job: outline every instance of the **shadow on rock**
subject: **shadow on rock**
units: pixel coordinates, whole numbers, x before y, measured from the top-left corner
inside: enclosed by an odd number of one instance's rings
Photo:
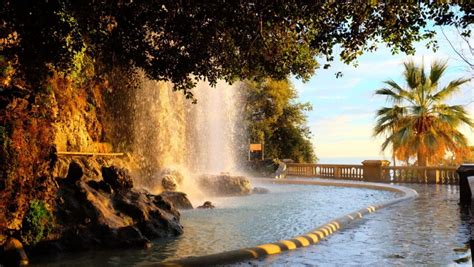
[[[154,195],[133,187],[133,181],[126,169],[115,166],[102,166],[97,162],[87,163],[71,160],[66,178],[57,177],[59,188],[57,193],[55,237],[47,241],[40,242],[33,250],[41,253],[50,252],[54,253],[63,250],[82,250],[94,248],[114,248],[149,247],[151,239],[176,236],[183,233],[183,229],[179,222],[180,214],[177,208],[192,208],[191,204],[184,193],[174,192],[167,192],[161,195]],[[94,161],[93,158],[86,161]]]

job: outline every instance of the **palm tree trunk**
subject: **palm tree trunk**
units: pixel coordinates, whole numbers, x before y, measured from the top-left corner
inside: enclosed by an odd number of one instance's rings
[[[392,145],[392,152],[393,166],[396,167],[396,161],[395,148],[393,144]]]
[[[417,153],[417,165],[421,167],[426,166],[427,166],[427,156],[425,152],[419,149]]]

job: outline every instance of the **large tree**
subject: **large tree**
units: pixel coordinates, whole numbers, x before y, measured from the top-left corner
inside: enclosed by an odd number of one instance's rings
[[[379,95],[386,96],[388,101],[394,104],[393,106],[381,108],[377,113],[377,121],[373,131],[375,136],[381,135],[387,137],[381,147],[384,151],[390,144],[399,159],[404,159],[416,155],[418,166],[424,166],[441,161],[448,153],[452,153],[458,160],[464,158],[469,149],[466,137],[457,129],[463,124],[473,127],[474,125],[463,105],[450,105],[445,102],[455,93],[459,91],[462,85],[469,81],[469,79],[460,78],[452,81],[444,87],[440,86],[442,76],[447,68],[447,62],[434,61],[429,72],[426,72],[423,65],[416,65],[412,60],[403,64],[405,69],[403,75],[407,86],[402,86],[391,80],[385,82],[386,87],[375,91]]]
[[[312,106],[308,103],[303,103],[297,102],[298,95],[296,90],[287,79],[281,80],[264,79],[261,81],[247,81],[243,84],[242,89],[244,95],[245,111],[245,117],[247,124],[249,138],[252,143],[263,143],[266,157],[277,159],[292,159],[298,162],[306,162],[313,163],[317,159],[310,139],[311,133],[307,124],[305,112],[311,110]]]
[[[78,57],[85,53],[93,58],[97,66],[98,75],[110,67],[119,66],[131,69],[135,67],[142,68],[152,79],[172,81],[177,89],[183,89],[192,97],[189,89],[193,87],[195,80],[204,79],[214,83],[219,79],[232,80],[259,77],[285,78],[289,73],[307,80],[317,68],[316,56],[323,56],[332,61],[333,50],[336,45],[340,48],[340,57],[346,62],[351,62],[364,52],[376,49],[377,43],[384,42],[395,52],[414,53],[413,43],[425,38],[432,38],[435,32],[425,27],[431,20],[436,25],[454,25],[465,29],[472,21],[474,15],[470,1],[414,1],[405,2],[395,1],[272,1],[267,0],[251,1],[168,1],[92,0],[87,2],[67,0],[1,0],[0,5],[0,53],[16,70],[14,75],[26,81],[35,89],[54,67],[65,71],[73,69]]]

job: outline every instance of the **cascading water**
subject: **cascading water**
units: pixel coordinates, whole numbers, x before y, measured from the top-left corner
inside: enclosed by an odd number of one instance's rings
[[[242,130],[237,119],[240,99],[238,95],[238,90],[237,85],[229,85],[224,82],[219,82],[216,87],[211,87],[202,81],[194,90],[195,95],[198,100],[198,104],[187,103],[188,123],[189,128],[188,143],[190,146],[188,166],[202,173],[238,172],[238,164],[237,153],[242,134]]]
[[[239,172],[237,152],[242,140],[247,140],[243,137],[244,131],[239,117],[240,98],[238,92],[238,85],[229,85],[224,82],[219,82],[216,87],[212,87],[202,81],[192,90],[199,103],[193,104],[179,92],[173,92],[171,83],[151,81],[142,74],[134,99],[134,118],[133,154],[139,159],[142,177],[139,177],[140,183],[152,191],[156,192],[161,190],[160,180],[164,171],[177,170],[185,176],[183,190],[192,196],[195,192],[194,179],[201,174],[218,174],[224,172],[235,173]]]
[[[160,170],[167,168],[176,168],[180,166],[184,166],[186,161],[186,125],[184,97],[180,94],[172,92],[172,84],[168,83],[152,81],[141,75],[140,84],[135,92],[133,110],[134,108],[133,126],[134,130],[133,141],[133,152],[141,163],[141,168],[147,178],[152,178]]]

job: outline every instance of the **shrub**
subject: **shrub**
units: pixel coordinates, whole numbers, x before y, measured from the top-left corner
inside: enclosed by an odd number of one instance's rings
[[[24,218],[22,228],[22,238],[25,243],[29,245],[34,245],[46,237],[47,237],[51,230],[52,226],[51,222],[52,216],[50,212],[46,207],[43,201],[37,200],[31,200],[30,203],[29,208]]]

